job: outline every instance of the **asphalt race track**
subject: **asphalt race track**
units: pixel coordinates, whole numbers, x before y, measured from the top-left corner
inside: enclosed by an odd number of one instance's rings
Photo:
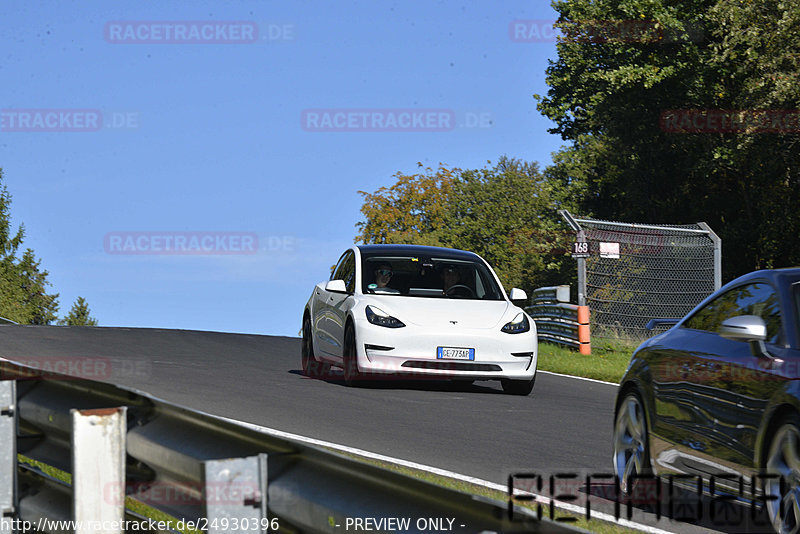
[[[611,468],[612,405],[617,388],[607,385],[539,373],[533,394],[527,397],[505,395],[496,381],[480,381],[470,385],[437,381],[383,381],[356,388],[345,387],[336,374],[327,380],[305,378],[300,371],[300,340],[296,338],[176,330],[109,328],[12,326],[0,326],[0,356],[11,360],[130,387],[205,412],[428,465],[504,484],[509,474],[516,471],[570,471],[591,469],[607,473]]]
[[[425,380],[380,381],[353,388],[344,385],[339,372],[325,379],[305,378],[300,371],[300,340],[296,338],[180,330],[2,325],[0,329],[0,356],[39,368],[134,388],[168,401],[216,415],[462,474],[504,485],[511,473],[554,473],[607,474],[611,472],[613,404],[617,387],[611,385],[539,372],[533,393],[528,398],[503,394],[499,382],[480,381],[472,384]],[[645,517],[640,519],[660,529],[707,533],[713,531],[688,525]]]

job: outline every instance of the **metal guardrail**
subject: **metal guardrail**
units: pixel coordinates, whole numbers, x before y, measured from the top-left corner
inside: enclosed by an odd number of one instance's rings
[[[383,529],[373,522],[368,530],[394,530],[388,521],[408,519],[403,532],[429,532],[437,520],[459,532],[579,532],[573,527],[536,516],[529,510],[504,502],[456,491],[353,459],[322,448],[266,434],[123,387],[51,374],[38,377],[27,367],[0,358],[0,513],[0,532],[23,532],[9,520],[30,521],[43,532],[65,532],[66,526],[36,521],[144,520],[152,515],[183,520],[184,524],[170,523],[156,530],[223,532],[319,532],[341,534],[353,529],[355,521],[386,521]],[[86,524],[75,532],[123,533],[125,529],[87,528]]]
[[[544,287],[534,290],[531,299],[534,304],[525,308],[526,312],[532,317],[536,325],[539,340],[563,345],[578,349],[583,353],[588,354],[590,350],[589,337],[588,307],[569,304],[570,296],[570,289],[568,285]]]
[[[570,302],[570,285],[560,285],[558,286],[554,286],[538,288],[534,290],[530,301],[535,304],[550,303],[555,302],[566,303]]]

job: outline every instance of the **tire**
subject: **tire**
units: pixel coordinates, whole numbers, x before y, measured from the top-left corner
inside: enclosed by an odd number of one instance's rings
[[[330,367],[328,364],[317,361],[313,351],[313,338],[311,330],[311,325],[309,317],[305,316],[303,322],[302,333],[301,356],[301,361],[303,374],[308,377],[319,378],[325,378],[329,373]]]
[[[501,382],[503,390],[506,394],[525,396],[529,395],[533,390],[535,382],[535,376],[529,380],[522,380],[502,379]]]
[[[782,534],[797,532],[800,527],[800,482],[796,475],[800,470],[800,416],[793,414],[781,420],[770,439],[765,464],[767,471],[771,474],[781,475],[781,479],[767,479],[765,487],[765,495],[777,495],[779,499],[767,501],[766,510],[770,521],[775,531]]]
[[[355,334],[352,324],[348,324],[345,331],[343,350],[343,371],[345,384],[349,386],[354,386],[359,384],[362,377],[358,368]]]
[[[636,391],[629,391],[619,404],[615,418],[613,446],[614,456],[613,455],[614,472],[619,478],[621,491],[624,496],[630,498],[634,493],[637,483],[629,484],[629,477],[636,475],[646,476],[653,474],[651,469],[647,421],[643,404],[639,395]]]

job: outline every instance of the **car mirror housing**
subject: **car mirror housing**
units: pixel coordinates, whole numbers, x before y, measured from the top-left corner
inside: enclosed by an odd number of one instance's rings
[[[326,283],[325,288],[326,291],[340,293],[347,293],[346,286],[344,280],[331,280]]]
[[[523,301],[527,300],[527,295],[525,291],[521,289],[517,288],[512,288],[509,294],[509,299],[513,302],[519,301]]]
[[[767,330],[766,325],[762,318],[754,315],[742,315],[724,320],[720,326],[719,333],[723,338],[739,341],[749,342],[751,351],[754,356],[764,358],[772,361],[773,365],[780,364],[784,361],[774,356],[768,351],[765,343],[767,336]]]
[[[723,321],[719,330],[719,334],[723,337],[731,340],[748,342],[759,341],[765,341],[767,332],[766,324],[761,317],[750,315],[743,315],[729,318]]]

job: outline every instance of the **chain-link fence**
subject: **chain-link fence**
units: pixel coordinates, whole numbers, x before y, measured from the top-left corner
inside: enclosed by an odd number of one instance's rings
[[[572,217],[568,212],[563,212],[564,217],[577,234],[577,242],[585,241],[589,246],[577,247],[585,256],[578,260],[579,274],[579,301],[584,298],[591,311],[591,338],[618,338],[638,340],[654,335],[645,327],[649,321],[656,318],[680,318],[721,285],[721,239],[704,223],[671,226],[663,225],[635,224]]]

